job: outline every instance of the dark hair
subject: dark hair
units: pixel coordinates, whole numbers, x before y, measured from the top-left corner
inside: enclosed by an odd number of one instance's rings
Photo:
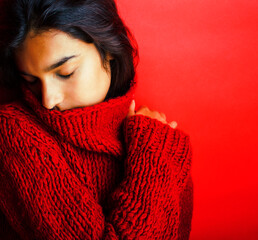
[[[0,37],[0,80],[5,87],[12,88],[19,88],[21,79],[16,68],[14,57],[14,52],[23,42],[30,30],[37,34],[52,29],[56,29],[65,32],[73,37],[95,45],[100,54],[103,66],[105,67],[107,53],[110,53],[113,58],[110,62],[111,68],[111,85],[105,100],[109,98],[120,96],[126,93],[130,87],[130,83],[135,76],[135,68],[138,62],[138,53],[137,44],[133,36],[118,14],[117,8],[114,0],[2,0],[0,8]]]

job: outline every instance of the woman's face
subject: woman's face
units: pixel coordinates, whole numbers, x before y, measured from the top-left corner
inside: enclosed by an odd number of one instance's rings
[[[81,107],[90,106],[102,102],[105,98],[109,89],[111,81],[111,73],[109,60],[106,65],[107,70],[102,66],[101,57],[94,44],[90,44],[74,38],[63,32],[56,30],[51,30],[35,35],[29,33],[23,44],[16,52],[16,61],[18,69],[21,75],[26,81],[29,87],[42,102],[43,106],[49,109],[55,108],[61,111]],[[109,55],[108,60],[112,59]]]

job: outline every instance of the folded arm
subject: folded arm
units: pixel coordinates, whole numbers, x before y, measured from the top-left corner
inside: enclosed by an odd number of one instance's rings
[[[102,207],[95,200],[88,186],[83,185],[68,165],[60,150],[53,147],[42,138],[37,130],[32,134],[20,128],[19,124],[15,123],[11,120],[4,119],[6,128],[1,128],[0,143],[0,157],[1,161],[0,170],[0,207],[12,227],[25,239],[121,239],[153,239],[168,236],[172,239],[177,239],[179,224],[179,196],[186,183],[186,180],[190,173],[191,157],[191,150],[188,136],[178,130],[173,129],[157,120],[139,115],[126,119],[124,126],[124,131],[127,154],[125,160],[125,176],[117,189],[110,195],[108,200],[109,204],[108,215],[104,216]],[[14,143],[12,139],[20,140]]]

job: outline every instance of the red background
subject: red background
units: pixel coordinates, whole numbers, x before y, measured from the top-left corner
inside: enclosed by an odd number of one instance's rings
[[[258,195],[257,191],[258,181],[257,175],[258,159],[258,126],[258,83],[257,79],[258,73],[257,63],[258,57],[258,48],[257,44],[258,36],[257,28],[258,22],[258,2],[254,0],[158,0],[116,0],[121,16],[134,34],[139,45],[140,59],[138,67],[138,88],[136,94],[136,107],[145,104],[151,109],[165,113],[169,121],[175,120],[178,124],[178,128],[189,134],[193,149],[193,161],[192,172],[194,184],[194,207],[191,240],[214,239],[231,239],[238,240],[247,239],[251,240],[258,239]],[[0,101],[8,100],[10,94],[2,91]]]
[[[122,17],[134,34],[139,45],[140,59],[138,70],[138,79],[139,83],[136,95],[136,107],[144,104],[151,108],[165,113],[169,121],[176,120],[179,128],[189,134],[193,148],[193,165],[192,170],[194,185],[194,207],[191,240],[221,240],[225,239],[241,240],[246,239],[251,240],[258,239],[258,195],[257,191],[258,183],[258,95],[258,29],[258,2],[254,0],[145,0],[116,0]]]

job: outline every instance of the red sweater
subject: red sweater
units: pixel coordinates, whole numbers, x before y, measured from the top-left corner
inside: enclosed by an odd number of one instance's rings
[[[136,84],[133,82],[129,91],[123,96],[88,107],[67,110],[62,112],[45,109],[28,88],[23,86],[24,99],[0,106],[0,210],[2,215],[0,223],[1,232],[0,239],[32,239],[158,239],[188,239],[191,227],[192,209],[191,153],[191,148],[188,135],[157,120],[141,115],[136,115],[126,119],[128,109],[132,99]]]

